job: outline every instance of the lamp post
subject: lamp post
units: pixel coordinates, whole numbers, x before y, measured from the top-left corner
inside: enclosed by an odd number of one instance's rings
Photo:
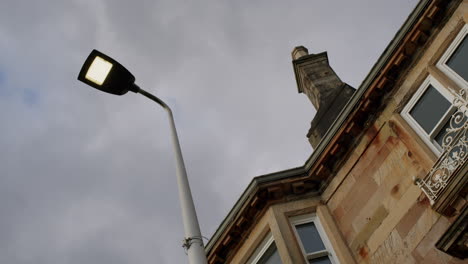
[[[172,112],[169,106],[160,99],[137,86],[135,83],[135,78],[128,70],[115,60],[97,50],[93,50],[84,63],[78,76],[79,80],[101,91],[117,95],[122,95],[130,91],[141,94],[157,103],[165,109],[169,117],[172,139],[176,161],[176,171],[183,222],[185,232],[185,236],[183,246],[187,251],[188,258],[190,264],[206,264],[207,262],[203,241],[195,209],[178,138],[174,120]]]

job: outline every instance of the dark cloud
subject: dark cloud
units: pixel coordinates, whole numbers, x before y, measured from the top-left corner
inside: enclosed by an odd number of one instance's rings
[[[94,47],[116,58],[135,74],[140,85],[164,98],[173,108],[203,235],[211,235],[252,178],[257,175],[302,165],[312,151],[305,137],[315,110],[304,95],[298,95],[289,55],[294,46],[305,45],[314,53],[327,50],[333,67],[344,81],[357,87],[417,1],[298,1],[293,4],[282,1],[112,1],[108,0],[38,1],[7,0],[0,5],[0,210],[0,263],[30,264],[72,263],[186,263],[181,243],[183,235],[167,118],[163,110],[136,94],[118,97],[97,92],[78,82],[76,77],[83,60]]]

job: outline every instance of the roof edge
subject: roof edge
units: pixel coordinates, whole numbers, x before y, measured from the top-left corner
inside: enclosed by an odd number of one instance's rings
[[[243,192],[232,208],[227,215],[223,220],[213,235],[208,242],[205,248],[206,252],[210,251],[214,244],[219,238],[222,234],[225,228],[229,225],[240,210],[244,202],[251,197],[251,196],[260,184],[263,184],[287,178],[303,176],[306,172],[303,166],[299,167],[293,168],[281,171],[270,173],[254,177],[247,187]]]

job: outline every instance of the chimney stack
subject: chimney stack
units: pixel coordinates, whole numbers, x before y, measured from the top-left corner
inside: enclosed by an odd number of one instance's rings
[[[311,123],[311,127],[307,135],[310,143],[314,149],[316,148],[322,138],[326,133],[353,94],[355,89],[343,82],[339,78],[330,66],[328,60],[327,53],[323,52],[318,54],[308,54],[307,48],[300,46],[293,49],[292,54],[292,61],[299,93],[306,94],[314,106],[317,112]]]

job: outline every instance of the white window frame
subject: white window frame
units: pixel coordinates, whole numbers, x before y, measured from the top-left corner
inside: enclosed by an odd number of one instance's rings
[[[468,24],[465,24],[463,28],[460,31],[447,49],[444,53],[441,58],[436,65],[439,69],[449,77],[458,85],[461,87],[468,87],[468,83],[467,80],[465,80],[453,70],[446,64],[449,59],[461,43],[464,38],[468,33]]]
[[[270,231],[256,249],[252,255],[246,263],[247,264],[255,264],[261,259],[268,249],[274,242],[274,240],[273,236],[271,232]]]
[[[424,81],[410,100],[402,110],[401,115],[428,146],[435,154],[439,156],[442,152],[442,148],[434,139],[446,123],[451,117],[455,110],[456,109],[452,105],[438,122],[432,131],[428,134],[418,123],[410,114],[410,112],[430,85],[431,85],[438,91],[452,104],[454,96],[450,91],[443,86],[433,77],[430,74]]]
[[[300,247],[305,259],[306,263],[309,263],[309,260],[317,257],[328,256],[332,264],[341,264],[336,257],[335,258],[336,254],[331,244],[325,231],[322,226],[319,218],[313,213],[309,214],[301,215],[292,217],[289,219],[294,231],[295,236]],[[310,253],[308,254],[305,250],[300,237],[295,226],[303,224],[310,223],[313,222],[326,249],[321,251]]]

